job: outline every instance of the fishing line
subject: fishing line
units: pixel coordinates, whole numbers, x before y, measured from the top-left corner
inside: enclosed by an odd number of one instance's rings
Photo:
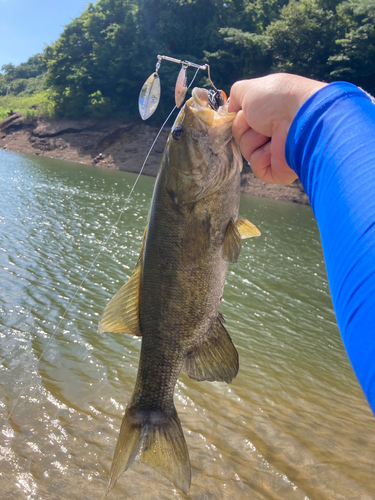
[[[118,225],[125,210],[138,181],[144,169],[146,163],[156,142],[169,119],[177,107],[175,105],[167,117],[158,132],[147,154],[135,181],[131,189],[122,209],[121,210],[117,220],[112,227],[109,234],[102,244],[100,249],[84,276],[72,298],[70,300],[61,318],[56,327],[55,331],[49,339],[45,347],[37,360],[37,365],[38,365],[56,334],[59,330],[60,326],[78,293],[81,291],[82,286],[95,264]],[[14,410],[18,403],[21,396],[25,395],[27,391],[21,391],[8,415],[8,420],[12,415]],[[198,68],[195,73],[188,87],[186,88],[190,88],[194,81],[200,68]],[[27,388],[30,389],[31,385]]]

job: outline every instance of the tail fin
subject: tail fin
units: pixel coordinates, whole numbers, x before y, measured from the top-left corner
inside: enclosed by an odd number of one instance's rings
[[[138,455],[140,460],[166,477],[178,488],[186,494],[189,488],[191,479],[190,461],[186,443],[177,413],[170,415],[161,411],[141,411],[129,406],[124,415],[113,459],[107,493],[111,490],[119,476],[129,468]]]

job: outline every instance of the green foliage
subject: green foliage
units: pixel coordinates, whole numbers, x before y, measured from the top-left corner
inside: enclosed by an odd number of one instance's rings
[[[41,95],[49,87],[48,105],[59,116],[80,117],[87,115],[102,117],[138,117],[138,97],[141,86],[154,69],[158,53],[184,60],[210,64],[212,78],[216,86],[227,91],[236,80],[261,76],[271,72],[290,72],[327,81],[345,79],[361,86],[371,93],[375,93],[375,0],[139,0],[98,0],[95,4],[89,3],[83,13],[67,25],[57,41],[46,48],[43,54],[38,54],[19,66],[4,65],[0,74],[0,96],[16,95],[22,97]],[[173,106],[174,87],[179,68],[175,65],[163,61],[159,72],[162,84],[162,98],[154,119],[158,123]],[[210,85],[206,73],[200,72],[194,84],[198,86]],[[188,69],[189,79],[194,74],[192,69]]]
[[[28,59],[27,63],[22,63],[18,66],[15,66],[11,63],[2,66],[2,72],[0,72],[0,96],[17,95],[24,97],[34,95],[32,94],[42,92],[45,87],[46,73],[45,75],[46,68],[43,54],[38,54]]]
[[[1,70],[4,74],[7,81],[11,81],[15,79],[24,79],[35,78],[44,73],[46,68],[43,54],[36,54],[28,59],[28,61],[19,65],[20,66],[15,66],[11,63],[2,66]]]
[[[339,14],[347,27],[344,37],[336,40],[337,48],[337,52],[329,57],[329,62],[332,68],[331,72],[331,76],[337,79],[347,80],[363,87],[374,95],[375,93],[375,2],[370,0],[361,1],[355,0],[349,2],[345,2],[340,5],[338,9]]]
[[[338,18],[333,11],[325,9],[315,0],[292,0],[281,10],[280,19],[270,24],[266,29],[266,33],[270,38],[270,45],[272,53],[272,61],[271,72],[286,72],[298,74],[321,80],[330,80],[330,69],[328,64],[328,57],[334,55],[337,49],[335,38],[343,34]]]
[[[291,0],[287,3],[265,0],[251,3],[244,2],[246,16],[233,27],[228,27],[218,30],[223,39],[220,49],[211,53],[206,53],[206,59],[210,60],[213,68],[218,68],[221,75],[220,86],[239,79],[260,76],[272,72],[288,72],[325,81],[344,79],[361,86],[371,93],[375,94],[375,0],[353,0],[342,2],[338,0]]]
[[[229,85],[240,79],[263,76],[269,72],[271,62],[270,49],[270,39],[265,35],[259,35],[255,33],[245,32],[239,29],[231,28],[223,28],[218,32],[223,36],[223,40],[225,44],[225,49],[212,53],[206,53],[206,60],[211,63],[212,68],[219,77],[215,79],[218,86],[224,88]],[[228,83],[228,75],[230,75],[230,79]]]
[[[8,82],[0,80],[0,96],[4,96],[10,94],[15,95],[26,96],[30,96],[36,92],[40,92],[44,89],[46,77],[42,74],[35,78],[24,79],[18,78]]]
[[[124,0],[101,0],[94,6],[91,2],[81,15],[66,26],[61,36],[51,47],[46,47],[45,56],[49,72],[47,83],[54,91],[57,113],[74,117],[89,113],[108,113],[115,109],[117,113],[135,113],[134,93],[137,86],[137,68],[141,67],[139,58],[135,56],[136,52],[135,45],[137,34],[135,28],[135,3]],[[134,97],[131,101],[126,98],[129,93]],[[98,91],[101,99],[93,97]]]
[[[0,121],[1,121],[8,116],[9,116],[10,109],[6,108],[4,108],[0,106]]]
[[[5,118],[11,110],[14,112],[19,112],[23,115],[31,118],[39,116],[45,116],[51,118],[55,116],[53,100],[51,100],[50,91],[46,90],[44,91],[35,93],[30,96],[25,96],[9,94],[6,96],[0,97],[0,119]]]
[[[38,115],[35,109],[30,109],[26,110],[26,117],[29,119],[34,120],[32,121],[37,120]]]
[[[93,116],[100,117],[108,116],[112,110],[111,101],[108,97],[103,97],[103,96],[100,90],[99,90],[89,95],[89,103],[84,110],[89,114]]]

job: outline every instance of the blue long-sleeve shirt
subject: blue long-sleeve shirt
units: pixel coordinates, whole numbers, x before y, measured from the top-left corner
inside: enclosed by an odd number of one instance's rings
[[[299,110],[288,133],[285,151],[287,162],[299,177],[310,200],[319,228],[332,299],[337,321],[348,356],[359,381],[372,409],[375,414],[375,106],[368,95],[352,84],[337,81],[321,89],[307,100]]]

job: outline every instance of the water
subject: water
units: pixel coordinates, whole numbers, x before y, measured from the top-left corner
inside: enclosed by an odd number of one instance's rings
[[[125,335],[97,334],[97,323],[106,302],[129,277],[137,258],[155,179],[142,177],[112,237],[105,243],[133,184],[135,175],[0,150],[0,499],[103,499],[122,415],[133,390],[140,350],[140,340]],[[227,327],[240,354],[240,372],[232,384],[196,382],[181,374],[175,393],[176,404],[188,444],[192,466],[192,485],[188,495],[181,494],[170,482],[138,462],[122,475],[107,499],[249,499],[276,500],[375,499],[375,422],[354,376],[341,343],[331,304],[318,231],[309,207],[243,195],[240,213],[261,228],[262,237],[245,241],[238,265],[231,265],[221,309],[227,321]]]

